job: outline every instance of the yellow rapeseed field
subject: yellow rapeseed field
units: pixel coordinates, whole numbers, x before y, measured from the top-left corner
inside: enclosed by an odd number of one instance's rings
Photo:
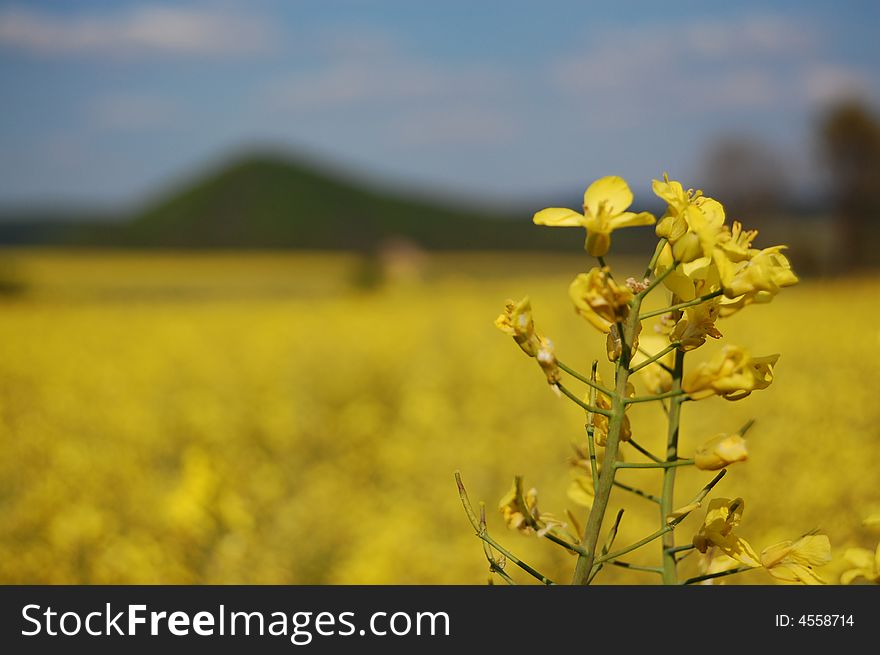
[[[553,338],[560,358],[586,372],[596,356],[611,376],[601,339],[573,310],[566,290],[573,277],[593,265],[585,257],[514,254],[413,256],[387,262],[384,285],[365,285],[373,268],[348,255],[248,254],[150,254],[12,250],[1,255],[6,282],[0,305],[0,583],[485,583],[487,564],[459,503],[452,472],[460,468],[472,499],[486,499],[493,535],[547,573],[568,580],[574,559],[547,544],[506,530],[495,507],[516,473],[540,490],[542,510],[564,515],[571,444],[583,440],[583,411],[552,394],[540,370],[492,325],[505,300],[529,294],[542,332]],[[880,411],[876,383],[880,362],[880,277],[828,281],[807,279],[772,302],[718,323],[723,334],[757,353],[781,353],[773,386],[736,403],[714,398],[688,405],[683,416],[682,453],[687,453],[708,437],[758,419],[748,436],[750,460],[733,466],[715,493],[747,500],[740,533],[758,548],[820,528],[830,536],[835,560],[819,574],[836,583],[846,547],[875,548],[878,533],[860,525],[865,516],[880,511]],[[618,543],[625,544],[657,529],[657,507],[622,491],[612,496],[612,507],[627,507]],[[664,418],[657,405],[632,408],[633,431],[642,445],[662,451]],[[690,469],[680,472],[677,500],[686,501],[713,475]],[[617,569],[601,572],[596,582],[658,582],[651,574]],[[675,530],[679,541],[688,539],[702,522],[698,512]],[[729,582],[772,583],[766,573],[755,570]],[[633,563],[657,561],[659,543],[633,556]],[[619,479],[643,481],[662,474],[623,470]],[[716,346],[710,343],[693,357],[707,359]],[[696,570],[696,555],[681,565]],[[639,458],[627,445],[623,456]]]

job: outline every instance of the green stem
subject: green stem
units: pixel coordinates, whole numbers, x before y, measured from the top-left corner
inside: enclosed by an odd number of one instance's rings
[[[662,460],[655,456],[649,451],[640,445],[631,438],[628,443],[639,452],[655,462],[661,462]]]
[[[599,482],[581,542],[584,552],[578,557],[573,578],[573,585],[588,585],[596,556],[596,549],[603,520],[614,484],[616,469],[613,464],[618,458],[621,432],[626,408],[625,399],[627,391],[631,350],[639,325],[639,311],[642,298],[635,296],[621,337],[623,346],[621,355],[617,362],[615,392],[611,397],[611,409],[603,463],[599,476]]]
[[[659,239],[653,255],[644,274],[644,278],[648,278],[652,274],[658,260],[668,240],[664,237]]]
[[[691,544],[687,544],[685,545],[677,546],[669,549],[669,553],[677,553],[687,551],[694,549],[694,546]]]
[[[674,261],[672,266],[664,271],[661,275],[658,276],[642,291],[638,295],[643,298],[646,296],[664,280],[669,275],[676,269],[680,262]]]
[[[596,564],[600,564],[617,558],[641,547],[672,531],[675,527],[672,525],[664,525],[664,527],[636,542],[615,552],[604,555],[596,559]]]
[[[660,504],[660,498],[636,488],[630,486],[615,480],[614,486],[622,489],[653,502]]]
[[[656,364],[671,375],[673,373],[673,369],[671,367],[660,361],[657,361]],[[653,356],[646,350],[640,346],[637,350],[647,357]]]
[[[601,392],[606,395],[610,396],[613,392],[612,390],[608,389],[602,385],[597,383],[594,379],[588,378],[577,371],[569,367],[557,359],[557,364],[559,368],[576,379]]]
[[[624,401],[626,404],[630,404],[655,401],[670,398],[675,398],[687,395],[687,393],[681,389],[680,386],[670,391],[660,394],[645,396],[638,396],[630,398],[626,398]],[[683,357],[684,352],[678,351],[677,354],[681,354]]]
[[[655,573],[662,574],[662,569],[655,567],[650,567],[631,564],[627,562],[617,561],[613,561],[612,564],[616,566],[638,571],[649,572]]]
[[[587,411],[604,415],[605,416],[611,416],[613,410],[608,410],[594,406],[584,402],[562,384],[557,382],[556,386],[565,396]]]
[[[630,369],[630,373],[634,373],[655,362],[680,346],[680,342],[672,342],[671,344],[655,355],[637,365]]]
[[[477,518],[469,499],[459,471],[455,471],[455,477],[459,492],[459,496],[467,516],[473,527],[478,538],[488,544],[527,573],[541,582],[546,585],[554,585],[557,584],[518,558],[502,546],[491,537],[485,527],[484,521]]]
[[[586,428],[588,443],[588,447],[593,485],[594,497],[598,493],[599,487],[599,478],[595,444],[594,437],[595,427],[594,429],[593,413],[587,413],[587,424]],[[595,382],[597,376],[598,360],[594,360],[591,369],[591,379]],[[591,388],[589,399],[589,405],[595,405],[596,397],[596,390]]]
[[[743,566],[720,572],[702,575],[687,579],[680,584],[684,585],[688,585],[707,580],[735,574],[755,569],[756,567]]]
[[[668,469],[680,466],[689,466],[694,464],[694,459],[676,459],[678,460],[661,462],[643,463],[615,462],[615,467],[621,469],[625,468],[644,469],[658,468],[661,469]]]
[[[671,399],[668,414],[667,449],[666,454],[667,463],[671,464],[682,460],[678,460],[678,444],[682,399],[680,395]],[[676,466],[670,466],[664,469],[660,508],[660,515],[661,525],[665,525],[668,517],[673,512],[675,478]],[[675,547],[674,535],[671,531],[663,536],[662,560],[663,578],[664,584],[677,584],[676,557],[672,551]],[[683,376],[685,352],[676,350],[673,378],[673,391],[681,391],[681,383]]]
[[[640,315],[640,319],[643,320],[674,311],[697,305],[717,297],[723,295],[724,291],[720,289],[716,291],[690,301],[680,303],[658,310],[654,310]]]
[[[516,586],[517,584],[493,559],[490,563],[490,571],[499,575],[507,584],[512,586]]]

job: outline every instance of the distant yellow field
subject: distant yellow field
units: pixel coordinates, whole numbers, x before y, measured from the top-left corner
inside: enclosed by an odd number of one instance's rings
[[[542,509],[561,515],[568,502],[566,460],[584,428],[582,411],[551,393],[539,369],[491,324],[508,297],[531,296],[539,328],[554,339],[561,358],[584,369],[604,352],[604,340],[570,308],[566,285],[591,264],[580,257],[505,255],[400,256],[387,261],[384,285],[363,282],[372,265],[344,255],[247,254],[156,254],[20,251],[0,253],[7,292],[0,301],[0,583],[485,583],[486,561],[459,504],[452,472],[460,468],[473,499],[487,499],[491,531],[513,550],[564,581],[574,561],[556,548],[507,531],[494,508],[516,472],[540,490]],[[735,403],[712,398],[685,406],[682,453],[707,437],[758,418],[749,436],[751,460],[734,466],[715,493],[746,498],[741,534],[758,548],[820,528],[830,535],[836,561],[820,573],[835,583],[846,546],[875,547],[878,536],[860,525],[863,518],[880,510],[880,404],[876,396],[880,363],[880,278],[802,282],[773,301],[718,324],[727,339],[759,354],[782,353],[773,386]],[[656,507],[622,492],[611,504],[628,508],[619,539],[626,544],[657,528]],[[642,444],[660,451],[662,415],[657,407],[633,408],[634,431]],[[712,474],[689,470],[680,473],[679,496],[684,503]],[[596,581],[657,582],[649,573],[604,570]],[[702,519],[698,511],[677,529],[678,542],[688,542]],[[661,475],[623,471],[624,476],[656,491]],[[770,583],[767,574],[749,571],[738,582]],[[640,551],[631,561],[650,563],[660,545]],[[709,357],[711,344],[692,358]],[[696,571],[695,556],[681,564]]]

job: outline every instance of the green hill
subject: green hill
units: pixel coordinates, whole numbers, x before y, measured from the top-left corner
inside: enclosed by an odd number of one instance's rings
[[[221,248],[284,248],[369,250],[391,238],[403,238],[429,249],[543,249],[570,246],[572,242],[554,231],[534,228],[526,212],[516,221],[507,216],[448,206],[384,191],[277,156],[260,155],[240,159],[151,204],[122,224],[85,227],[76,240],[82,244],[140,247]]]

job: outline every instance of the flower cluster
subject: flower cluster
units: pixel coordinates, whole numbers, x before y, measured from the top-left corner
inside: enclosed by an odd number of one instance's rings
[[[689,458],[679,455],[680,419],[684,403],[715,397],[738,401],[772,384],[779,355],[754,356],[744,347],[727,343],[702,360],[685,368],[684,356],[723,336],[715,323],[753,304],[770,302],[782,289],[798,282],[781,245],[760,249],[753,246],[758,234],[735,221],[728,225],[723,205],[716,200],[666,177],[653,181],[653,191],[667,206],[659,221],[651,213],[629,211],[634,196],[624,180],[613,175],[594,181],[584,192],[583,213],[556,207],[537,212],[533,219],[537,225],[586,228],[586,253],[596,258],[596,265],[577,275],[568,287],[575,312],[605,337],[606,355],[614,367],[613,384],[604,384],[595,361],[589,378],[559,361],[551,341],[535,331],[529,300],[509,301],[495,323],[530,357],[536,358],[552,388],[585,410],[587,440],[575,448],[567,497],[578,506],[590,510],[583,530],[574,512],[566,509],[567,523],[538,511],[536,490],[524,494],[520,477],[499,505],[506,525],[522,533],[546,538],[578,554],[573,583],[588,584],[607,562],[630,567],[617,558],[656,539],[662,539],[662,567],[641,569],[662,574],[664,583],[677,584],[678,551],[693,549],[703,554],[700,575],[684,580],[688,584],[753,569],[764,569],[780,583],[821,584],[817,568],[831,561],[829,537],[815,531],[771,545],[758,553],[739,532],[744,506],[743,498],[710,499],[703,523],[688,545],[674,545],[674,530],[697,509],[731,466],[749,459],[746,435],[753,421],[734,432],[723,432],[706,439]],[[620,511],[602,548],[597,550],[605,513],[614,488],[625,490],[660,505],[662,522],[655,533],[618,552],[612,549],[622,515]],[[643,277],[616,278],[605,260],[615,229],[653,225],[658,242]],[[661,404],[668,419],[663,458],[636,441],[629,409],[648,402]],[[675,471],[683,465],[717,473],[688,504],[673,510]],[[663,474],[662,495],[658,497],[614,478],[618,469],[655,470]],[[861,577],[876,581],[880,559],[863,550],[851,549],[847,554],[854,568],[843,576],[848,581]],[[548,580],[518,560],[485,533],[483,522],[474,526],[487,545],[491,571],[499,571],[493,549],[546,584]],[[654,290],[666,290],[666,303],[661,309],[644,311],[642,305]],[[588,386],[585,394],[574,393],[563,384],[563,373]],[[648,461],[629,461],[621,447],[631,448]],[[649,394],[638,395],[633,385],[636,373]],[[475,515],[462,495],[469,516]]]

